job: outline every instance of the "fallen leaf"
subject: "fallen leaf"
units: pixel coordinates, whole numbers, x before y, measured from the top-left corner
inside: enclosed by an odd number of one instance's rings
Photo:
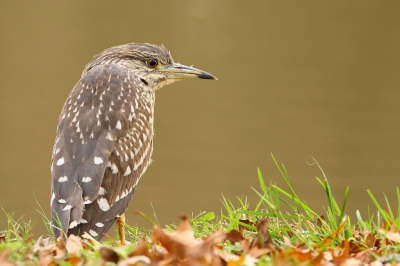
[[[103,247],[102,246],[99,250],[101,256],[104,261],[109,262],[118,263],[119,259],[118,254],[113,250],[109,248]]]
[[[355,244],[354,240],[352,240],[348,243],[350,244],[349,253],[352,254],[356,254],[360,252],[361,250],[365,248],[362,244],[358,242],[356,243]]]
[[[325,222],[326,220],[324,215],[320,215],[319,218],[317,218],[315,222],[317,226],[318,227],[322,227],[322,222]]]
[[[254,223],[247,219],[240,219],[239,222],[245,224],[252,226],[254,226]],[[239,228],[238,226],[239,231],[248,230],[248,228],[240,224],[239,223]]]
[[[59,249],[64,250],[65,250],[65,240],[63,238],[59,238],[57,242],[56,241],[56,245]]]
[[[94,248],[98,249],[100,247],[100,243],[95,239],[87,233],[85,232],[80,236],[83,238],[87,240],[92,244]]]
[[[365,240],[366,246],[369,247],[374,247],[374,246],[376,242],[376,234],[369,233],[366,237]]]
[[[344,216],[342,221],[343,221],[341,225],[332,233],[326,238],[322,241],[322,246],[328,247],[331,243],[333,239],[334,239],[341,233],[343,229],[346,224],[347,220],[347,218],[348,217]],[[321,247],[321,245],[320,244],[316,244],[314,247],[314,249],[317,249]]]
[[[213,257],[216,253],[216,244],[226,238],[226,234],[222,231],[217,231],[207,238],[207,239],[203,240],[203,243],[199,243],[197,249],[191,249],[189,253],[187,254],[191,257],[202,258],[206,259],[207,262],[211,262]]]
[[[238,266],[243,265],[245,260],[245,256],[241,256],[236,260],[231,260],[227,261],[227,266]]]
[[[152,261],[147,257],[145,256],[133,256],[135,257],[130,257],[120,261],[118,264],[118,266],[123,266],[140,265],[150,265]]]
[[[337,265],[344,265],[341,263],[343,263],[349,259],[350,258],[349,249],[349,241],[345,240],[343,242],[343,249],[341,250],[336,251],[340,253],[338,255],[334,254],[337,252],[331,251],[332,255],[332,262],[336,264]]]
[[[229,253],[221,251],[220,251],[219,255],[218,255],[221,259],[225,261],[226,264],[228,264],[228,262],[233,261],[238,261],[241,257],[241,256],[234,254]]]
[[[15,264],[11,262],[10,262],[8,258],[9,258],[10,252],[8,249],[5,249],[0,252],[0,265],[5,266],[13,266],[17,265]]]
[[[317,257],[314,258],[310,260],[311,265],[320,265],[322,260],[324,259],[324,254],[323,252],[319,252]]]
[[[257,246],[253,246],[247,253],[246,251],[246,254],[251,256],[255,258],[258,258],[264,255],[271,253],[272,250],[269,248],[258,248]]]
[[[335,265],[348,266],[358,266],[363,265],[360,261],[354,258],[349,258],[345,260],[342,263],[338,264]]]
[[[239,231],[233,230],[231,230],[226,236],[226,240],[229,240],[232,244],[238,242],[239,242],[244,239],[243,235]]]
[[[254,240],[250,237],[246,237],[244,240],[240,241],[241,246],[242,250],[244,253],[248,253],[251,247],[250,248],[251,242]]]
[[[53,261],[54,255],[54,253],[53,252],[56,246],[53,244],[54,245],[47,246],[39,249],[38,253],[39,255],[39,264],[40,266],[44,266],[51,265],[49,264]]]
[[[68,239],[66,245],[66,249],[69,254],[77,253],[78,251],[83,249],[83,247],[82,240],[78,237],[72,234],[68,237]]]
[[[286,245],[293,248],[295,247],[289,238],[285,236],[283,236],[283,240],[285,244]]]
[[[160,261],[164,260],[164,256],[166,252],[161,252],[159,247],[155,246],[153,250],[150,253],[147,243],[143,239],[139,239],[136,247],[135,248],[128,256],[129,257],[144,256],[150,259],[153,263],[158,264]]]
[[[310,250],[306,249],[302,250],[299,250],[294,248],[293,249],[289,251],[291,255],[295,257],[299,262],[308,262],[312,260],[313,256]]]
[[[83,259],[75,255],[72,255],[70,256],[65,260],[68,264],[69,265],[75,266],[80,265],[84,264],[83,263]]]
[[[32,250],[33,248],[33,252],[38,252],[41,248],[45,248],[49,246],[50,246],[50,238],[47,238],[43,239],[43,236],[40,236],[36,242],[34,246],[33,244]]]
[[[372,266],[383,266],[383,264],[380,260],[376,260],[372,262],[369,264]]]
[[[63,238],[59,238],[59,239],[54,246],[50,246],[48,247],[52,248],[52,253],[54,257],[55,258],[59,258],[63,257],[66,253],[66,247],[65,242]]]
[[[379,229],[379,232],[386,236],[386,238],[390,240],[391,241],[398,243],[400,243],[400,235],[399,233],[395,233],[390,231],[387,232],[383,229]]]
[[[369,248],[367,249],[359,252],[353,257],[364,263],[370,263],[373,257],[372,255],[373,251]]]
[[[256,237],[255,237],[250,245],[250,247],[252,247],[256,246],[261,249],[264,248],[268,248],[273,249],[274,247],[273,246],[272,239],[269,233],[268,229],[268,225],[269,221],[268,218],[257,220],[256,225],[258,233]]]
[[[182,217],[182,221],[178,226],[175,232],[165,232],[155,225],[151,236],[154,247],[158,241],[162,244],[171,256],[181,262],[190,263],[189,265],[199,264],[205,263],[210,264],[217,251],[215,244],[220,241],[226,238],[226,234],[220,230],[215,232],[204,240],[195,238],[189,221],[187,217]]]

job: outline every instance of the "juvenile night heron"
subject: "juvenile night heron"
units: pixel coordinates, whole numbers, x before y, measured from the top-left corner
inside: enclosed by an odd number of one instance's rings
[[[57,239],[61,233],[79,235],[86,232],[99,239],[118,219],[121,242],[124,242],[123,227],[124,215],[140,179],[150,164],[153,148],[155,91],[166,85],[186,78],[216,79],[213,75],[201,70],[174,62],[169,51],[165,47],[151,44],[132,43],[106,49],[95,57],[86,66],[80,79],[70,93],[64,105],[59,119],[51,166],[52,182],[52,196],[51,200],[53,232]]]

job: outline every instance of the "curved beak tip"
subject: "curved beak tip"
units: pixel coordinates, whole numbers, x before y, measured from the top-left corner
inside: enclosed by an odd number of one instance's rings
[[[210,74],[202,74],[198,75],[198,78],[203,79],[219,80],[216,78],[216,77]]]

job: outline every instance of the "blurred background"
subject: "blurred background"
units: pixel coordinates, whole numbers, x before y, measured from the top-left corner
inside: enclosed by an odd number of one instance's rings
[[[400,170],[400,47],[400,1],[338,1],[330,2],[201,0],[197,1],[39,1],[21,1],[1,0],[0,5],[0,113],[0,205],[16,218],[32,219],[37,235],[45,232],[34,194],[48,216],[50,212],[50,161],[58,118],[67,95],[79,79],[82,70],[92,57],[106,48],[131,42],[146,42],[165,45],[170,50],[175,61],[202,69],[215,75],[219,81],[187,80],[168,86],[157,92],[155,126],[154,162],[141,180],[127,214],[127,222],[151,228],[150,224],[133,213],[137,209],[153,218],[152,204],[162,225],[178,222],[181,214],[195,215],[203,211],[220,212],[222,195],[236,203],[236,197],[246,195],[253,208],[258,198],[250,187],[259,188],[257,166],[261,169],[266,182],[286,186],[271,158],[271,153],[287,167],[290,179],[301,198],[322,213],[327,203],[325,193],[314,177],[323,177],[317,166],[309,165],[313,156],[322,167],[340,204],[346,187],[350,186],[347,214],[353,216],[358,209],[366,216],[368,208],[375,209],[366,191],[370,189],[384,206],[383,192],[394,205]],[[0,229],[8,225],[4,213],[0,211]]]

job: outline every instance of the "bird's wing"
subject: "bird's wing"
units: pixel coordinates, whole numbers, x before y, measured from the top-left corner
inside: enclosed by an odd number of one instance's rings
[[[100,239],[103,233],[107,232],[111,226],[115,223],[116,218],[123,214],[126,210],[130,202],[139,181],[141,177],[151,162],[151,156],[153,149],[153,135],[154,91],[144,88],[140,81],[134,83],[137,93],[135,97],[129,105],[130,111],[135,110],[128,118],[126,122],[126,127],[116,140],[115,146],[109,158],[97,199],[96,203],[86,205],[81,224],[72,230],[71,233],[78,234],[85,231]]]
[[[129,190],[133,193],[135,180],[140,178],[138,166],[135,170],[136,157],[127,161],[119,159],[127,153],[121,153],[129,144],[126,139],[130,132],[136,133],[131,128],[138,121],[140,107],[139,94],[143,87],[140,80],[125,67],[114,65],[95,66],[83,75],[69,95],[61,113],[57,130],[56,142],[54,146],[51,168],[52,178],[52,219],[55,226],[54,233],[57,238],[59,231],[59,226],[57,221],[61,222],[61,229],[66,232],[85,220],[81,221],[83,210],[86,214],[86,221],[97,222],[98,217],[102,217],[107,210],[104,200],[107,196],[109,208],[116,201],[118,193],[123,192],[114,188],[112,181],[108,181],[112,188],[101,187],[102,182],[108,180],[108,176],[114,175],[115,167],[128,179],[127,185],[132,186]],[[125,175],[128,167],[132,167],[130,175]],[[96,214],[99,208],[104,213]],[[152,139],[152,131],[148,138]],[[118,182],[118,188],[122,187]],[[146,128],[142,127],[146,133]]]

